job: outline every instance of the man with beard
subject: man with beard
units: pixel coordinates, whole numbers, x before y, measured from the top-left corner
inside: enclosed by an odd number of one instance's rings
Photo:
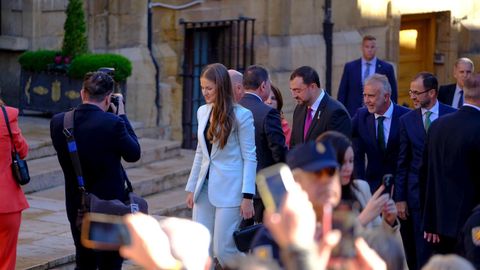
[[[314,141],[320,134],[328,130],[336,130],[350,137],[352,128],[350,116],[345,107],[339,102],[331,98],[321,86],[318,74],[312,67],[307,66],[303,66],[293,71],[290,77],[290,89],[293,97],[296,101],[298,105],[294,109],[290,148],[293,149],[295,145],[310,141]]]
[[[424,191],[420,190],[420,186],[425,183],[419,183],[419,173],[422,162],[423,148],[427,131],[431,123],[442,116],[455,111],[455,109],[441,103],[437,100],[438,90],[438,82],[436,78],[433,74],[425,72],[420,72],[414,78],[410,84],[409,94],[416,109],[407,113],[400,118],[400,148],[398,158],[398,163],[395,187],[395,194],[394,198],[396,202],[399,217],[402,221],[401,231],[403,240],[406,246],[410,242],[413,250],[405,250],[407,255],[409,251],[411,256],[416,254],[416,268],[419,269],[426,263],[430,255],[430,250],[423,237],[423,232],[421,229],[421,207],[420,198]]]

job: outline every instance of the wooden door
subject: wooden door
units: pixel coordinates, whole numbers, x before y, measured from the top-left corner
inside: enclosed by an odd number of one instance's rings
[[[425,71],[433,73],[434,71],[433,62],[435,43],[435,16],[432,12],[431,14],[422,14],[406,15],[402,16],[399,36],[400,48],[398,75],[398,104],[404,105],[413,106],[408,93],[411,81],[418,72]]]

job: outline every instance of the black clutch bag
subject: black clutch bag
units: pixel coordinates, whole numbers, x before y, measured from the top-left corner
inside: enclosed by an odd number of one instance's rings
[[[248,252],[250,249],[253,239],[256,234],[263,226],[263,224],[257,224],[253,225],[242,228],[237,229],[233,234],[234,241],[239,251],[244,252]]]
[[[28,167],[26,161],[21,159],[17,152],[16,151],[12,153],[12,164],[11,166],[13,175],[17,183],[21,185],[25,185],[29,183],[30,179]]]

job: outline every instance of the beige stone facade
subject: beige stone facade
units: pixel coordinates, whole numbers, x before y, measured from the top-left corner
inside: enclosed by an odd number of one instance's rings
[[[157,0],[152,2],[171,6],[165,7],[153,6],[153,54],[159,64],[160,78],[160,105],[156,106],[155,70],[147,45],[147,0],[85,0],[84,4],[87,18],[89,49],[96,52],[112,52],[121,53],[133,61],[133,75],[128,81],[128,109],[133,119],[143,122],[154,130],[161,131],[161,137],[182,140],[182,123],[183,73],[185,32],[180,19],[190,22],[228,20],[236,19],[243,16],[255,19],[255,62],[270,69],[272,80],[282,91],[285,102],[284,113],[290,118],[294,105],[289,92],[289,75],[292,70],[302,65],[309,65],[318,70],[323,84],[325,80],[325,42],[323,36],[324,0],[267,0],[263,1],[249,0],[206,0],[202,1],[180,0]],[[334,25],[333,43],[332,96],[336,97],[344,63],[360,57],[360,46],[363,34],[371,34],[377,37],[377,56],[392,63],[396,69],[401,68],[400,41],[399,32],[407,17],[428,16],[432,20],[431,39],[433,51],[424,59],[434,59],[435,63],[427,63],[433,73],[437,75],[441,84],[452,82],[452,66],[456,58],[463,56],[471,57],[480,67],[480,2],[473,0],[448,1],[412,0],[333,0],[332,5],[332,18]],[[61,45],[67,0],[1,0],[1,30],[0,41],[1,69],[6,70],[0,77],[0,93],[11,101],[15,96],[13,89],[18,85],[19,67],[15,60],[22,51],[42,48],[59,49]]]

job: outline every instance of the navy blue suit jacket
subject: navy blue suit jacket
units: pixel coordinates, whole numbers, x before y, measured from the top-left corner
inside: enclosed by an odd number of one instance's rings
[[[423,152],[426,134],[423,121],[422,112],[420,108],[409,112],[400,117],[400,144],[398,160],[397,174],[395,180],[395,201],[406,201],[410,209],[420,209],[420,194],[419,179],[420,169],[422,164]],[[456,111],[456,109],[439,102],[439,116],[441,117],[449,113]]]
[[[281,125],[280,113],[275,109],[265,104],[256,96],[252,94],[245,93],[244,97],[238,103],[252,112],[254,120],[255,132],[255,141],[257,161],[257,171],[280,162],[285,162],[285,157],[287,149],[286,147],[285,138]]]
[[[357,111],[357,109],[363,106],[363,93],[361,58],[347,63],[346,62],[344,69],[339,88],[338,95],[338,101],[345,105],[350,115],[353,117]],[[393,66],[388,63],[377,58],[375,73],[386,75],[392,88],[391,100],[396,103],[397,101],[397,83],[395,77]]]
[[[121,163],[122,158],[129,163],[139,160],[141,153],[140,146],[136,136],[125,114],[120,116],[105,112],[95,105],[87,104],[82,104],[77,107],[74,117],[74,136],[76,141],[86,189],[101,199],[108,200],[117,199],[125,201],[128,197],[125,188],[125,179],[126,175]],[[76,215],[79,204],[79,197],[78,185],[76,177],[67,147],[66,139],[63,133],[63,122],[65,113],[60,113],[53,117],[50,124],[50,129],[52,141],[65,177],[65,187],[67,215],[71,224],[75,224]]]
[[[368,112],[367,108],[360,108],[352,121],[353,130],[352,137],[354,152],[354,169],[356,178],[365,180],[369,183],[372,194],[380,186],[383,175],[387,174],[391,174],[395,175],[397,166],[397,161],[399,149],[400,125],[400,117],[411,110],[410,109],[394,104],[390,131],[386,148],[385,153],[382,153],[377,144],[376,134],[375,119],[374,114]],[[365,168],[365,154],[367,157],[368,163]]]
[[[425,149],[424,161],[426,169],[426,184],[425,205],[423,218],[425,231],[453,238],[457,238],[460,231],[474,207],[480,203],[480,181],[479,170],[480,142],[480,110],[467,106],[462,106],[460,109],[433,122],[427,134]]]
[[[313,118],[309,129],[308,129],[306,138],[304,138],[304,128],[307,111],[307,105],[297,105],[294,110],[290,146],[291,150],[296,145],[306,142],[316,140],[317,137],[324,132],[330,130],[334,130],[342,133],[349,137],[351,137],[352,128],[350,115],[342,104],[325,93],[325,95],[321,101],[317,110]]]

